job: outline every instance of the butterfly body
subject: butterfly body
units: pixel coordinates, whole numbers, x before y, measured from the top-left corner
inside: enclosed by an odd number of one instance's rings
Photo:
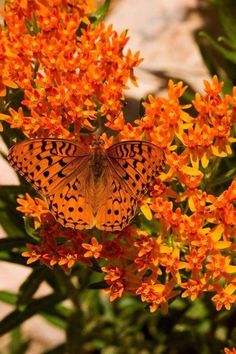
[[[106,152],[104,148],[100,146],[96,146],[92,148],[91,149],[90,155],[91,153],[90,168],[92,173],[91,173],[94,177],[95,183],[104,176],[106,169],[106,168],[108,164]]]
[[[120,231],[128,224],[135,214],[138,201],[146,192],[150,184],[160,171],[163,161],[163,151],[151,143],[136,140],[122,141],[113,145],[107,149],[104,148],[104,142],[98,138],[87,146],[71,140],[46,138],[47,139],[35,139],[17,144],[9,150],[9,163],[32,184],[35,189],[47,199],[50,211],[63,226],[78,229],[90,229],[95,226],[99,229],[107,231]]]

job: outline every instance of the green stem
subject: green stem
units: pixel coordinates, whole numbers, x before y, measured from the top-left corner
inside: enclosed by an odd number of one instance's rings
[[[71,300],[76,310],[80,310],[79,295],[79,290],[72,282],[70,278],[70,275],[68,275],[60,268],[55,268],[55,272],[59,282],[59,283],[63,289],[64,288],[68,296]]]

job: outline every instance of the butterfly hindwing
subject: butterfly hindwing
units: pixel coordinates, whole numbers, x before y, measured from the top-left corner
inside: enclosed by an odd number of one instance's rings
[[[84,172],[81,172],[78,176],[74,178],[63,187],[60,189],[58,189],[47,198],[49,205],[50,212],[54,215],[55,219],[59,222],[65,227],[69,227],[75,229],[91,229],[94,225],[94,218],[93,211],[91,205],[88,201],[84,187]]]
[[[110,184],[110,192],[108,197],[105,202],[101,202],[101,204],[98,210],[96,217],[96,227],[102,230],[109,231],[119,231],[123,229],[128,224],[135,214],[137,203],[136,199],[130,194],[130,192],[125,185],[117,176],[114,178],[111,173],[112,180]]]
[[[146,191],[149,185],[156,176],[160,173],[164,159],[162,150],[153,144],[146,142],[145,141],[133,141],[127,141],[116,143],[107,149],[107,153],[111,167],[118,176],[122,179],[136,199],[139,199]]]
[[[9,161],[16,171],[20,173],[27,181],[31,183],[36,190],[41,194],[45,196],[51,194],[52,190],[62,187],[69,178],[73,178],[77,171],[86,161],[88,154],[87,150],[82,146],[69,140],[59,139],[49,139],[37,139],[31,140],[14,145],[10,150],[8,155]]]

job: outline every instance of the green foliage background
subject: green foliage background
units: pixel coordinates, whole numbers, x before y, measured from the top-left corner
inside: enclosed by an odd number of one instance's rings
[[[41,354],[58,354],[62,353],[75,354],[91,353],[112,354],[210,354],[223,353],[223,347],[236,347],[236,310],[217,312],[209,298],[205,298],[194,302],[178,299],[171,304],[167,315],[163,315],[158,311],[152,315],[137,298],[127,296],[111,304],[100,292],[99,288],[104,286],[101,274],[96,264],[90,269],[76,265],[68,275],[58,268],[52,270],[38,264],[32,263],[31,268],[31,273],[21,286],[18,293],[11,293],[0,290],[0,301],[12,305],[13,309],[0,323],[0,334],[10,333],[9,345],[6,354],[23,354],[32,353],[30,348],[31,339],[22,337],[21,324],[36,314],[41,316],[48,322],[65,332],[65,341],[56,347]],[[225,80],[225,92],[229,91],[236,82],[236,0],[212,0],[207,2],[209,7],[207,12],[215,14],[215,25],[220,35],[218,38],[209,30],[196,33],[196,43],[199,47],[205,63],[211,75],[217,74],[219,78]],[[0,240],[0,260],[26,266],[25,260],[21,255],[27,242],[37,242],[29,225],[24,223],[21,216],[16,211],[16,198],[18,194],[28,192],[33,193],[32,188],[22,178],[20,186],[0,186],[0,222],[8,237]],[[2,137],[7,146],[11,146],[11,140],[20,133],[15,130],[9,129],[6,124]],[[51,289],[51,294],[35,299],[34,295],[42,282],[47,282]],[[106,1],[103,7],[98,10],[93,16],[94,25],[102,20],[109,6],[110,1]],[[18,107],[21,100],[21,91],[9,91],[9,99]],[[65,299],[70,299],[71,306],[62,304]],[[210,29],[211,19],[208,18],[207,28]],[[188,101],[191,95],[184,98]]]

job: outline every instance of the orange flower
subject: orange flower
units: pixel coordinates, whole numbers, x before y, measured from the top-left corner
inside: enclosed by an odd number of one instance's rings
[[[168,300],[174,296],[178,295],[178,291],[173,291],[174,281],[172,280],[166,284],[156,283],[152,280],[150,284],[145,282],[137,289],[136,293],[141,296],[141,300],[144,302],[150,303],[150,311],[153,312],[155,311],[161,306],[163,312],[167,312],[168,308]]]
[[[236,286],[232,285],[229,285],[224,288],[220,288],[217,292],[217,294],[212,297],[212,301],[216,303],[216,309],[217,311],[221,310],[223,306],[228,310],[230,310],[232,306],[236,301],[236,295],[234,295],[234,294],[236,290]]]
[[[221,254],[216,254],[218,255],[212,255],[209,262],[206,264],[206,268],[211,272],[214,278],[220,278],[221,276],[226,277],[227,277],[228,274],[236,273],[236,266],[230,265],[231,259],[229,256],[227,257],[222,256]]]
[[[206,256],[207,255],[203,252],[199,252],[199,250],[195,248],[193,248],[190,254],[186,255],[185,258],[187,262],[187,264],[186,269],[189,270],[193,271],[197,271],[201,269],[202,269],[203,265],[203,261],[205,260]]]
[[[27,264],[31,264],[32,263],[39,260],[42,256],[40,248],[36,246],[30,245],[26,245],[31,249],[30,251],[26,251],[22,253],[23,258],[24,257],[28,257]]]
[[[212,205],[209,206],[209,221],[216,223],[220,222],[219,221],[223,224],[225,228],[229,225],[236,225],[236,221],[235,216],[236,216],[236,212],[235,208],[233,204],[236,198],[236,181],[233,181],[232,183],[227,190],[222,193],[218,198],[212,195],[209,196],[209,200],[211,201]]]
[[[1,122],[2,121],[6,121],[7,120],[9,116],[4,114],[0,114],[0,132],[4,131],[3,130],[3,126]]]
[[[102,270],[103,272],[108,273],[104,278],[108,284],[109,288],[105,290],[105,293],[109,294],[110,301],[114,301],[117,298],[121,297],[123,294],[125,290],[125,282],[123,278],[123,271],[117,267],[111,264],[107,267],[103,267]]]
[[[162,255],[160,262],[161,265],[165,267],[167,275],[169,273],[171,273],[174,278],[176,278],[178,284],[182,283],[181,282],[181,276],[179,270],[183,269],[187,267],[187,263],[185,262],[180,261],[180,250],[177,248],[175,248],[172,253],[168,253],[164,255]]]
[[[154,274],[162,274],[161,270],[159,268],[159,260],[162,255],[168,252],[169,252],[169,247],[162,244],[162,240],[161,237],[154,239],[147,235],[143,234],[141,234],[138,241],[134,243],[135,247],[139,248],[138,255],[138,257],[134,260],[135,262],[138,266],[138,272],[142,272],[147,269],[151,269],[152,270]]]
[[[183,282],[181,285],[182,288],[186,289],[188,289],[184,291],[181,296],[184,298],[186,297],[190,297],[193,302],[196,298],[198,298],[202,293],[202,292],[207,290],[207,279],[204,277],[200,278],[202,279],[190,279],[186,282]]]
[[[100,257],[100,253],[101,253],[103,247],[102,245],[98,243],[97,239],[94,237],[92,237],[91,242],[91,244],[86,243],[82,243],[82,247],[88,251],[86,253],[85,251],[84,257],[94,257],[96,259]]]
[[[42,199],[36,198],[32,199],[28,193],[26,193],[25,197],[20,197],[17,199],[17,203],[21,205],[16,209],[18,210],[26,215],[26,216],[34,218],[34,224],[36,229],[40,226],[41,222],[41,218],[43,214],[45,214],[49,213],[47,204]]]
[[[56,260],[52,262],[52,260],[50,260],[50,265],[54,265],[56,263],[61,266],[65,266],[66,265],[69,270],[74,264],[77,259],[77,254],[75,254],[72,250],[72,253],[68,253],[64,255],[60,255],[59,261],[56,261]]]
[[[236,348],[230,348],[232,349],[226,348],[224,348],[224,350],[225,354],[236,354]]]

